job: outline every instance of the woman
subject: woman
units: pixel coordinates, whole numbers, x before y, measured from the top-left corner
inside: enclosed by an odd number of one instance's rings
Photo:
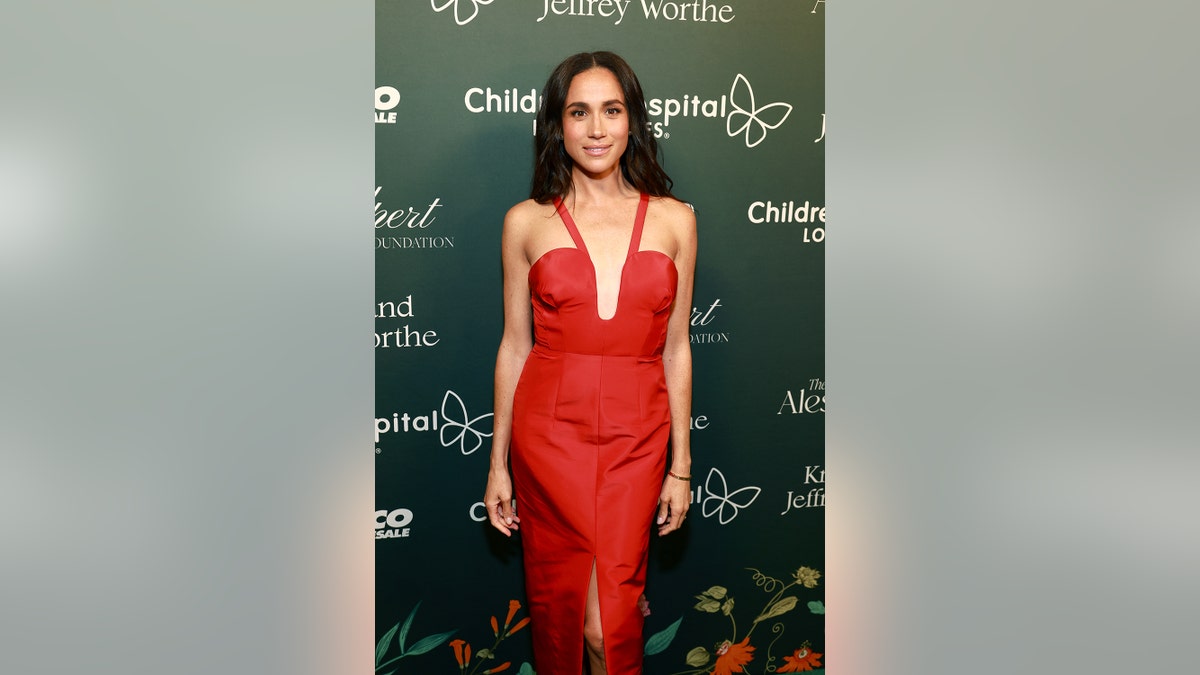
[[[688,334],[696,247],[696,224],[690,208],[670,195],[671,180],[659,166],[640,84],[627,63],[609,51],[572,55],[556,68],[546,84],[538,115],[532,195],[506,213],[502,240],[504,329],[496,363],[493,449],[485,499],[491,524],[507,536],[522,526],[526,581],[537,671],[557,675],[581,672],[585,648],[592,675],[641,673],[644,584],[649,535],[653,520],[662,536],[681,527],[690,503],[690,442],[691,354]]]

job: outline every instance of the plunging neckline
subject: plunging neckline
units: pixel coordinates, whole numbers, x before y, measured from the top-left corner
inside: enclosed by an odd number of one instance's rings
[[[607,322],[615,319],[621,308],[621,296],[624,289],[624,277],[629,261],[638,251],[649,199],[648,193],[641,193],[639,203],[627,253],[622,262],[619,273],[617,292],[613,313],[608,319],[600,315],[598,270],[578,229],[561,198],[555,197],[554,202],[557,210],[576,246],[584,255],[592,269],[594,306],[596,317],[601,321]]]

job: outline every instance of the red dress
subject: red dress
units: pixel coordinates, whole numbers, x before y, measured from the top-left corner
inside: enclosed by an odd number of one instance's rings
[[[596,273],[585,245],[565,206],[556,198],[557,209],[576,246],[550,250],[533,263],[529,272],[535,340],[514,394],[511,453],[515,495],[521,520],[526,583],[537,672],[551,675],[582,672],[584,606],[593,560],[596,567],[606,666],[611,675],[641,674],[643,617],[637,604],[644,588],[648,543],[665,469],[670,417],[662,357],[669,315],[677,285],[677,271],[671,258],[658,251],[638,251],[649,196],[642,194],[622,273],[616,312],[608,321],[598,317]]]

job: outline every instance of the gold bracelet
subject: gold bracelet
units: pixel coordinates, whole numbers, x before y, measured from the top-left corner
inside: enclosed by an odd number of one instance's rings
[[[680,476],[669,470],[668,470],[667,474],[671,477],[684,481],[688,481],[693,477],[689,475],[685,476]]]

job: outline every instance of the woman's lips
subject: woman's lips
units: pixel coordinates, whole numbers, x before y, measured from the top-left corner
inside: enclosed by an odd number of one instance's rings
[[[604,154],[611,146],[606,145],[604,146],[585,146],[584,149],[585,153],[594,156],[600,156]]]

